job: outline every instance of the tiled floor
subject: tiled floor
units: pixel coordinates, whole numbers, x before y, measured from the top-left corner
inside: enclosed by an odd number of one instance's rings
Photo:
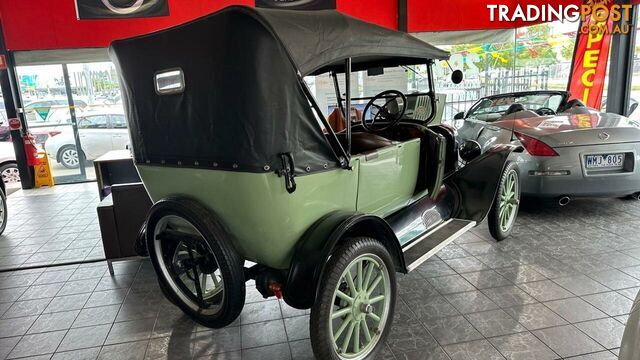
[[[96,183],[82,183],[84,184],[64,185],[27,191],[19,190],[7,198],[9,218],[4,235],[0,239],[0,270],[96,259],[104,259],[104,254],[100,240],[100,232],[97,218],[96,205],[99,201]]]
[[[640,203],[617,200],[579,200],[566,207],[542,206],[535,211],[531,205],[522,211],[515,235],[501,243],[493,242],[483,225],[461,238],[409,275],[399,277],[399,294],[394,324],[382,355],[383,359],[549,359],[578,357],[582,359],[615,359],[629,309],[640,285]],[[296,310],[277,300],[263,300],[253,288],[249,288],[244,312],[232,326],[217,331],[197,326],[163,298],[156,284],[154,272],[147,260],[114,263],[115,277],[108,276],[106,264],[100,263],[0,273],[0,358],[34,357],[40,359],[185,359],[200,358],[223,359],[311,359],[307,312]],[[6,241],[15,249],[30,245],[17,240],[34,238],[25,230],[30,221],[14,210],[24,224],[10,230]],[[78,202],[56,193],[55,198],[65,200],[67,210],[78,209],[88,213],[95,199],[69,191]],[[92,231],[80,230],[67,246]],[[11,237],[12,231],[24,232],[24,237]],[[11,199],[11,206],[29,207]],[[54,206],[52,197],[47,199],[47,206]],[[48,237],[61,236],[59,230]],[[83,225],[93,228],[91,220]],[[44,245],[56,242],[49,239]]]

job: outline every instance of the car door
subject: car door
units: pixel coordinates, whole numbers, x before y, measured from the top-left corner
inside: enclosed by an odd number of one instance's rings
[[[420,139],[416,139],[389,146],[359,155],[358,182],[357,210],[363,212],[385,216],[404,206],[411,200],[416,188],[420,157]]]
[[[123,114],[112,114],[110,116],[111,122],[112,150],[122,150],[126,149],[129,144],[129,138],[126,120]]]
[[[81,118],[79,122],[79,135],[82,148],[86,156],[87,160],[93,160],[111,150],[112,146],[111,131],[109,128],[109,120],[107,115],[99,114],[101,115],[88,115]]]

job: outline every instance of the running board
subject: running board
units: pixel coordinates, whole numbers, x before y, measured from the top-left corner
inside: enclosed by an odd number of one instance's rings
[[[436,227],[436,228],[421,235],[402,249],[407,269],[409,273],[435,254],[444,247],[475,226],[477,222],[458,219],[451,219]]]

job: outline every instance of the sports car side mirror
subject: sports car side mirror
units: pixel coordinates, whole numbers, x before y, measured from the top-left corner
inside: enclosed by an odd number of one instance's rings
[[[464,75],[462,71],[460,70],[454,70],[451,76],[451,81],[455,84],[459,84],[463,81],[464,77]]]
[[[459,154],[460,158],[466,162],[471,161],[481,155],[482,151],[480,144],[476,141],[472,140],[467,140],[459,147]]]
[[[455,115],[454,116],[454,120],[460,120],[464,119],[465,113],[466,112],[460,112]]]

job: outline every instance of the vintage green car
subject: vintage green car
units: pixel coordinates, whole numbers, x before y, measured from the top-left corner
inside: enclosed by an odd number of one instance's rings
[[[518,167],[506,159],[517,148],[506,144],[480,154],[477,143],[457,144],[453,128],[429,124],[436,116],[437,108],[432,67],[436,60],[446,60],[449,54],[411,36],[363,22],[334,11],[293,11],[230,7],[216,13],[164,31],[114,42],[109,49],[120,74],[136,167],[154,204],[146,221],[146,246],[165,296],[198,322],[209,327],[222,327],[236,320],[245,303],[245,282],[252,279],[263,297],[276,296],[297,309],[311,309],[310,331],[314,354],[321,359],[370,359],[380,350],[392,322],[396,298],[396,272],[407,273],[488,216],[491,229],[499,240],[510,234],[517,213],[519,197]],[[418,65],[425,69],[428,91],[408,94],[391,88],[371,97],[355,97],[351,93],[357,82],[352,76],[381,76],[390,68],[400,68],[408,74]],[[337,110],[327,117],[304,77],[323,74],[334,82]],[[345,110],[354,107],[355,118],[345,123]]]

